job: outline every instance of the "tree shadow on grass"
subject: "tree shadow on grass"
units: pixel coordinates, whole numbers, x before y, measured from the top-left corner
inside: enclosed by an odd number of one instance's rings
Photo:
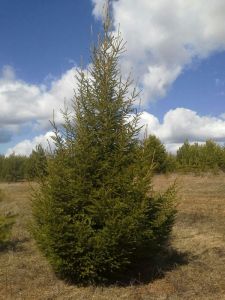
[[[14,239],[5,241],[0,244],[0,253],[2,253],[10,251],[17,252],[24,251],[24,243],[30,240],[28,238],[24,238],[22,239]]]
[[[127,272],[122,274],[117,274],[116,278],[112,278],[107,285],[111,285],[126,286],[134,285],[147,284],[154,281],[154,280],[163,278],[167,272],[171,271],[182,265],[186,265],[190,262],[190,257],[189,253],[185,252],[180,252],[172,248],[159,252],[154,258],[138,262],[135,265],[131,266]]]
[[[64,280],[68,285],[88,286],[93,285],[97,287],[108,287],[112,286],[125,287],[137,285],[148,284],[158,279],[165,277],[166,273],[175,269],[183,265],[187,265],[191,259],[190,253],[177,251],[176,249],[170,247],[170,248],[165,249],[160,252],[152,258],[149,258],[141,261],[137,261],[129,267],[127,271],[108,276],[108,280],[104,282],[98,282],[80,283],[69,280],[67,278],[63,278],[58,274],[55,275],[60,279]]]

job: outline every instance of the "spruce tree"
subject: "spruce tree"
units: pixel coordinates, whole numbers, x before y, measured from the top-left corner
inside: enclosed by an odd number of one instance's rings
[[[134,103],[136,99],[136,92],[129,94],[130,84],[130,79],[124,82],[120,73],[119,64],[119,59],[124,50],[124,44],[119,34],[115,35],[109,29],[109,21],[104,23],[104,32],[99,38],[97,46],[92,49],[92,64],[88,72],[79,69],[77,75],[78,87],[73,100],[72,112],[65,111],[63,128],[58,128],[53,121],[55,149],[53,155],[48,159],[47,174],[41,181],[39,189],[35,192],[33,200],[33,234],[40,248],[48,259],[59,276],[79,283],[102,282],[122,273],[133,263],[151,256],[167,242],[173,221],[174,215],[174,189],[170,188],[165,194],[154,194],[151,187],[151,174],[143,172],[140,152],[138,145],[138,115],[135,115]]]
[[[39,179],[46,176],[47,174],[47,159],[45,151],[41,144],[38,144],[32,152],[26,162],[25,171],[27,179],[32,180]]]
[[[13,215],[9,215],[9,213],[7,216],[0,214],[0,251],[5,246],[10,236],[12,226],[14,223],[14,219]],[[2,201],[4,197],[4,194],[1,189],[0,192],[0,202]]]
[[[166,151],[165,147],[157,137],[153,135],[149,135],[148,137],[144,139],[142,147],[143,147],[144,154],[144,158],[145,158],[144,162],[146,169],[153,168],[156,173],[165,173],[169,167],[169,162],[168,155]]]

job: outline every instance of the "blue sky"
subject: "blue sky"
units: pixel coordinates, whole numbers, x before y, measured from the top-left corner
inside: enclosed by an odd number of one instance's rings
[[[225,52],[220,52],[212,55],[208,58],[184,70],[184,71],[176,80],[166,96],[163,100],[159,102],[157,101],[150,111],[161,118],[169,109],[173,109],[177,107],[185,107],[195,111],[202,115],[218,116],[225,111]]]
[[[131,70],[142,91],[143,107],[144,113],[141,122],[148,125],[149,131],[160,137],[169,150],[173,151],[187,138],[194,142],[211,138],[221,143],[225,142],[225,28],[225,0],[217,0],[207,4],[202,0],[190,0],[188,6],[186,0],[181,1],[173,0],[154,0],[150,2],[146,0],[118,0],[111,3],[115,30],[120,24],[120,30],[127,43],[127,52],[121,60],[122,71],[126,74]],[[74,79],[75,66],[79,66],[82,58],[84,68],[90,63],[89,55],[90,43],[94,41],[101,27],[102,7],[104,0],[85,0],[79,1],[63,0],[0,0],[0,35],[1,39],[0,56],[0,106],[0,153],[8,153],[29,154],[32,148],[39,142],[44,144],[51,131],[48,120],[51,119],[53,108],[56,112],[56,117],[60,123],[59,108],[63,106],[64,98],[71,99],[76,83]]]
[[[82,56],[86,64],[89,59],[89,47],[91,39],[91,24],[94,29],[99,30],[99,21],[97,24],[92,15],[92,4],[90,0],[75,1],[73,0],[25,0],[21,1],[15,0],[0,0],[0,35],[2,40],[0,54],[0,63],[2,68],[5,65],[10,65],[14,67],[18,77],[26,81],[34,83],[42,83],[47,75],[59,76],[71,67],[72,60],[79,63]]]

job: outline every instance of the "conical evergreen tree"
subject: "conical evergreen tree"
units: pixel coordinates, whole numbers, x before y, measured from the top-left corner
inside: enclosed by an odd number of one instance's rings
[[[58,130],[53,121],[55,149],[54,154],[48,161],[48,174],[41,182],[40,188],[34,196],[33,207],[33,214],[34,218],[33,231],[36,240],[58,274],[63,277],[78,282],[97,282],[106,280],[119,273],[123,272],[130,264],[139,259],[151,255],[167,241],[173,220],[174,214],[174,192],[172,188],[163,195],[152,196],[150,174],[143,174],[140,161],[141,157],[138,147],[137,128],[138,115],[131,120],[129,115],[134,114],[133,104],[136,98],[135,90],[129,97],[130,79],[123,83],[119,68],[119,58],[124,49],[124,45],[119,35],[115,35],[109,31],[109,24],[106,20],[104,27],[104,34],[99,39],[98,45],[92,50],[92,64],[88,74],[81,70],[77,73],[78,88],[73,101],[73,109],[72,113],[65,112],[63,130]]]
[[[12,225],[14,224],[14,217],[13,215],[9,215],[5,216],[0,214],[0,252],[5,245],[6,245],[11,232]],[[1,189],[0,191],[0,202],[3,200],[4,194]]]
[[[26,176],[29,180],[33,180],[37,178],[41,178],[46,176],[47,174],[47,169],[46,171],[47,165],[47,159],[44,148],[43,148],[41,144],[38,144],[35,149],[36,150],[32,150],[32,152],[26,162],[25,169]]]
[[[168,155],[166,151],[165,147],[158,138],[154,135],[150,135],[145,139],[144,139],[142,147],[143,147],[144,154],[145,160],[144,162],[146,169],[153,168],[155,172],[160,173],[165,173],[169,167],[169,162]]]

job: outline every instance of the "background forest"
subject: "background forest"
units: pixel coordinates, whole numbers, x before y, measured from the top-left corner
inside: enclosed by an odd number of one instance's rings
[[[150,168],[155,174],[177,172],[187,173],[191,172],[195,173],[208,172],[216,173],[220,171],[225,171],[225,147],[218,144],[212,140],[208,140],[204,143],[201,144],[197,143],[192,144],[187,141],[181,146],[175,154],[167,152],[162,142],[155,135],[151,135],[138,145],[145,154],[145,164],[142,168]],[[21,156],[13,154],[7,157],[3,155],[0,156],[0,180],[4,182],[13,182],[27,180],[34,180],[43,172],[45,175],[47,161],[51,156],[51,152],[44,150],[42,146],[38,145],[35,150],[33,150],[30,156]]]

